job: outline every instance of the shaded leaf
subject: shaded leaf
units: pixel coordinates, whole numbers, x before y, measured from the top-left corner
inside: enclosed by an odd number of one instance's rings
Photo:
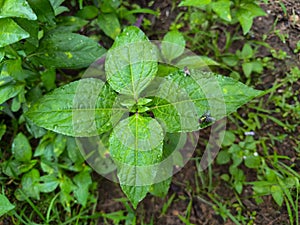
[[[89,187],[92,183],[92,178],[91,180],[90,172],[86,169],[75,176],[73,179],[74,182],[77,187],[74,191],[74,194],[79,203],[84,206],[86,205],[89,195]]]
[[[37,16],[38,20],[42,22],[47,23],[54,24],[54,19],[55,17],[53,8],[49,1],[50,0],[27,0],[29,4]]]
[[[17,160],[21,162],[27,162],[31,160],[32,154],[32,150],[28,140],[26,136],[22,133],[18,133],[16,137],[14,139],[12,146],[12,152],[14,156],[16,159]]]
[[[39,200],[40,198],[39,184],[40,174],[38,170],[37,169],[33,169],[27,173],[23,175],[21,182],[22,186],[22,190],[27,197],[33,198]]]
[[[118,19],[117,15],[113,13],[107,13],[103,14],[100,14],[97,21],[100,28],[105,34],[113,39],[115,39],[117,35],[119,35],[121,31],[121,26]]]

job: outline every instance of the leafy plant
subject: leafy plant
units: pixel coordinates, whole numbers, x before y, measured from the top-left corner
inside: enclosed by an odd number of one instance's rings
[[[210,14],[213,12],[220,18],[223,20],[233,24],[239,22],[242,27],[244,35],[248,33],[251,28],[255,17],[262,16],[266,15],[264,11],[261,9],[256,0],[242,0],[238,1],[234,0],[182,0],[179,6],[191,6],[198,7],[203,10]]]
[[[166,74],[160,78],[157,73],[159,48],[155,47],[141,30],[136,27],[127,27],[116,39],[112,47],[107,54],[105,64],[107,82],[93,78],[86,78],[65,85],[44,96],[29,108],[26,117],[37,125],[55,132],[75,137],[91,137],[96,135],[109,134],[108,146],[110,155],[117,167],[119,181],[122,189],[132,203],[135,208],[151,189],[160,184],[166,179],[159,180],[159,176],[162,171],[158,165],[172,153],[175,149],[169,149],[167,140],[171,134],[196,131],[209,124],[199,123],[199,118],[210,110],[213,118],[219,120],[256,96],[262,93],[230,78],[214,74],[191,69],[188,75],[181,68],[170,74]],[[166,166],[163,170],[169,179],[171,175],[173,163]],[[208,90],[213,90],[220,86],[220,96],[213,94]],[[173,142],[178,143],[181,135],[173,135]],[[162,45],[161,54],[168,58],[168,53]],[[217,109],[226,105],[226,115]],[[169,184],[167,181],[164,185],[167,189]],[[167,37],[164,44],[170,43]]]

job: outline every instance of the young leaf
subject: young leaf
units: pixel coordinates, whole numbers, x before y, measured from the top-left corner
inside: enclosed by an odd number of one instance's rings
[[[237,11],[237,17],[242,27],[244,36],[246,34],[247,34],[252,26],[253,22],[253,19],[258,16],[264,16],[267,14],[257,5],[252,3],[248,3],[243,5]]]
[[[113,13],[109,13],[103,14],[104,13],[100,14],[97,21],[100,28],[106,35],[113,39],[115,39],[117,35],[119,35],[121,31],[121,26],[118,19],[117,15]]]
[[[201,7],[210,3],[212,1],[210,0],[182,0],[179,5],[180,6],[192,6]]]
[[[42,127],[65,135],[82,137],[98,135],[111,129],[113,119],[110,117],[117,116],[119,112],[122,115],[126,110],[122,107],[113,107],[116,95],[110,87],[104,84],[100,79],[88,78],[77,81],[56,89],[52,92],[46,95],[33,105],[26,114],[27,118],[33,121],[37,125]]]
[[[158,163],[162,157],[163,139],[164,138],[163,131],[159,123],[155,119],[148,117],[143,117],[137,114],[121,121],[114,129],[109,140],[111,156],[118,168],[118,177],[123,190],[132,203],[135,208],[140,200],[141,201],[145,196],[156,175],[157,168],[154,164]]]
[[[40,174],[38,170],[36,169],[32,169],[31,171],[23,175],[21,183],[22,185],[22,190],[27,197],[31,197],[35,199],[39,200],[40,196],[39,185]]]
[[[185,46],[185,40],[183,36],[179,31],[175,30],[173,31],[171,31],[166,34],[163,39],[161,49],[162,49],[162,53],[167,62],[171,62],[174,59],[178,57],[182,54],[183,54]]]
[[[278,205],[281,206],[282,206],[284,198],[284,195],[282,190],[280,186],[278,185],[272,185],[271,187],[271,191],[270,189],[273,198]]]
[[[139,28],[131,26],[124,29],[124,30],[116,39],[112,47],[107,54],[105,65],[108,81],[114,90],[122,94],[133,96],[136,101],[140,93],[149,83],[154,78],[157,71],[157,61],[153,46],[149,41],[147,37]]]
[[[15,138],[12,145],[12,152],[16,159],[17,160],[21,162],[28,162],[31,160],[32,154],[32,150],[28,140],[24,134],[22,133],[18,133],[18,134]]]
[[[100,57],[105,53],[105,49],[101,47],[98,43],[91,39],[85,36],[77,34],[71,33],[62,33],[54,32],[54,33],[46,35],[42,40],[39,47],[36,51],[34,58],[40,63],[47,67],[66,68],[80,68],[87,67]]]
[[[59,184],[59,179],[53,174],[49,174],[51,175],[47,175],[40,177],[41,184],[40,182],[39,184],[39,190],[40,192],[49,193],[55,190]]]
[[[25,40],[34,46],[37,47],[38,47],[39,43],[38,35],[39,29],[39,22],[37,21],[32,21],[25,19],[21,18],[17,18],[13,20],[19,25],[19,26],[30,34],[30,37]]]
[[[29,37],[29,33],[24,30],[13,21],[12,19],[8,18],[2,18],[4,19],[0,19],[0,48],[13,43],[17,42],[22,39],[27,38]]]
[[[230,8],[231,1],[229,0],[219,0],[215,2],[212,2],[212,8],[215,13],[222,19],[229,22],[231,21],[231,17]]]
[[[73,179],[74,182],[77,187],[74,191],[74,194],[79,203],[84,206],[86,205],[89,194],[89,187],[92,183],[91,177],[89,171],[86,169],[75,176]]]
[[[23,90],[24,86],[24,84],[20,84],[16,83],[18,84],[9,84],[2,86],[0,84],[0,104],[4,103],[4,102],[13,97],[17,95]]]
[[[5,195],[0,194],[0,217],[2,216],[11,210],[15,208],[16,207],[12,204],[10,202]]]
[[[189,68],[190,69],[203,68],[201,67],[210,66],[219,65],[219,63],[218,63],[212,59],[208,58],[210,57],[202,56],[187,56],[189,57],[185,57],[175,64],[179,68],[184,68],[185,66]]]
[[[36,20],[37,18],[35,14],[30,7],[27,1],[25,0],[3,0],[1,1],[0,18],[11,17],[17,17],[24,18],[30,20]]]

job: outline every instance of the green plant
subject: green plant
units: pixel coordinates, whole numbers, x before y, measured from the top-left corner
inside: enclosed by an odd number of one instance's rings
[[[211,18],[213,13],[213,12],[221,19],[227,22],[234,24],[239,22],[242,27],[244,35],[248,33],[253,23],[253,19],[258,16],[263,16],[267,14],[261,9],[256,0],[205,0],[201,1],[191,0],[182,0],[179,6],[191,6],[198,7],[206,12]]]
[[[176,145],[182,137],[179,132],[186,132],[195,131],[210,124],[201,122],[197,120],[208,111],[212,111],[212,115],[217,121],[226,115],[221,113],[214,113],[214,107],[221,109],[221,105],[215,101],[216,97],[207,98],[204,93],[209,91],[215,85],[220,86],[221,94],[228,114],[234,111],[241,105],[261,93],[246,86],[230,78],[190,69],[190,76],[180,69],[170,74],[166,74],[160,79],[161,74],[157,74],[158,59],[154,53],[158,50],[150,43],[144,33],[136,27],[127,27],[116,39],[114,44],[107,54],[105,65],[107,82],[105,83],[99,79],[91,78],[82,79],[56,89],[51,93],[44,96],[29,108],[26,117],[37,125],[62,134],[77,137],[88,137],[109,133],[109,140],[102,140],[104,146],[108,146],[110,155],[117,167],[119,181],[122,189],[130,200],[135,208],[151,189],[155,189],[158,184],[160,189],[168,189],[169,181],[163,181],[171,176],[173,164],[167,164],[163,170],[158,166],[152,166],[158,164],[171,155],[174,150],[170,144]],[[168,54],[164,52],[164,46],[170,47],[170,41],[164,41],[162,45],[162,54],[168,58]],[[209,102],[217,104],[212,108],[207,107]],[[166,173],[164,180],[160,178],[162,172]],[[178,57],[181,53],[175,53],[170,57]]]

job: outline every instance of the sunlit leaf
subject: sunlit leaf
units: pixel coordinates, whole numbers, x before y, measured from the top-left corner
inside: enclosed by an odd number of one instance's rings
[[[77,34],[71,33],[61,33],[56,32],[47,35],[40,41],[40,47],[36,51],[34,58],[36,60],[40,63],[48,67],[65,68],[80,68],[87,67],[95,61],[105,53],[105,49],[101,47],[98,43],[91,39],[85,36]]]
[[[30,37],[29,36],[29,33],[24,30],[13,21],[12,19],[8,18],[2,18],[4,19],[0,19],[0,48],[19,41],[19,40]]]
[[[133,96],[135,100],[140,93],[149,83],[154,77],[157,71],[157,61],[152,44],[149,42],[147,37],[141,30],[136,27],[127,27],[116,39],[112,48],[108,51],[105,64],[108,82],[114,90],[122,94]]]
[[[31,8],[26,0],[2,0],[0,4],[0,18],[11,17],[16,17],[25,18],[31,20],[35,20],[38,18],[37,17]]]

